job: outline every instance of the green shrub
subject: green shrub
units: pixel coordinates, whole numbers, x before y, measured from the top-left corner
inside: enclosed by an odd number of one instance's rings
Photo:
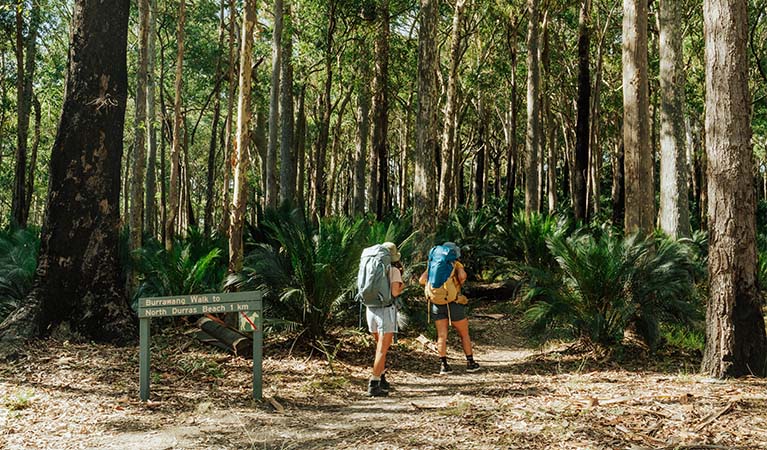
[[[322,218],[317,227],[305,220],[301,211],[296,209],[290,212],[282,209],[268,211],[261,227],[266,236],[277,244],[260,243],[245,257],[243,272],[230,276],[226,284],[242,289],[265,289],[267,297],[265,316],[288,323],[299,324],[305,337],[313,341],[323,337],[335,311],[340,309],[344,302],[349,303],[362,247],[363,221],[340,217]]]
[[[31,288],[36,268],[40,243],[38,231],[28,229],[19,229],[0,233],[0,322],[20,305]]]
[[[214,242],[195,233],[185,239],[176,241],[171,251],[167,251],[161,243],[152,239],[134,254],[134,263],[139,275],[139,286],[134,296],[133,307],[137,307],[138,298],[152,296],[186,295],[219,291],[226,274],[227,264],[225,251]]]
[[[648,344],[653,345],[659,340],[659,322],[666,321],[689,323],[700,316],[699,302],[695,292],[693,280],[695,270],[689,248],[678,241],[662,237],[643,239],[633,236],[624,239],[617,233],[609,230],[593,235],[582,230],[569,237],[556,237],[549,239],[548,245],[558,264],[561,276],[560,283],[540,282],[535,277],[527,289],[526,298],[530,305],[524,316],[534,332],[540,334],[550,331],[568,330],[576,337],[598,346],[611,347],[621,342],[626,328],[632,325]]]

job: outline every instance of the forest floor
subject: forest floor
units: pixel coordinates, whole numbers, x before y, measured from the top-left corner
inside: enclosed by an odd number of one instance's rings
[[[364,395],[374,346],[366,335],[348,332],[340,338],[332,364],[318,352],[308,359],[308,351],[291,348],[292,340],[268,342],[264,364],[264,402],[251,401],[251,362],[199,344],[178,330],[153,337],[151,401],[143,403],[138,400],[138,348],[73,343],[49,340],[30,343],[25,357],[0,366],[0,448],[101,449],[305,449],[309,448],[454,449],[750,449],[767,448],[767,380],[755,378],[721,381],[697,375],[698,357],[681,355],[638,356],[629,363],[617,364],[567,350],[565,346],[541,348],[528,346],[516,331],[518,322],[508,315],[481,314],[481,306],[470,319],[477,359],[483,370],[466,374],[459,342],[451,331],[450,352],[454,373],[440,377],[434,348],[415,337],[401,337],[392,350],[388,378],[395,389],[387,398],[370,398]]]

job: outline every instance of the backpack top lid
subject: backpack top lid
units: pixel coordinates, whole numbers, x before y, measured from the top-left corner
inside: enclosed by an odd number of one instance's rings
[[[456,245],[447,241],[445,244],[436,246],[432,248],[429,255],[428,274],[428,282],[434,288],[439,288],[447,281],[451,274],[454,266],[453,262],[457,260],[461,252]]]

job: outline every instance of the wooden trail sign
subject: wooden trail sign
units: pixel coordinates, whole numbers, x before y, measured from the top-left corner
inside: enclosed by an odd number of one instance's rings
[[[248,319],[247,324],[255,325],[252,338],[253,346],[253,398],[258,400],[262,399],[262,359],[263,355],[262,306],[263,294],[259,291],[170,296],[166,297],[148,297],[139,299],[138,314],[140,324],[140,351],[139,355],[140,375],[140,399],[145,402],[149,397],[150,371],[150,318],[174,316],[233,312],[247,315]]]

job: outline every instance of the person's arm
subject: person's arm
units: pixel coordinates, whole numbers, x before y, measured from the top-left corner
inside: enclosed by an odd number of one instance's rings
[[[419,280],[419,284],[423,286],[425,286],[427,282],[428,278],[428,270],[426,270],[420,275]]]
[[[461,266],[456,267],[455,273],[456,279],[459,285],[459,287],[463,285],[467,279],[467,274],[463,267],[463,265],[459,265]]]
[[[404,284],[401,272],[398,268],[392,267],[390,271],[390,286],[391,294],[393,298],[399,297],[404,289]]]

